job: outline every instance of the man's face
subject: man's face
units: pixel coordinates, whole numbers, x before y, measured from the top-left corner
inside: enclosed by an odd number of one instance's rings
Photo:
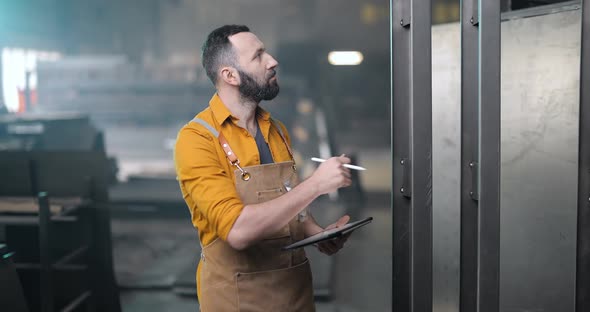
[[[267,74],[264,78],[262,82],[257,81],[253,76],[243,71],[238,69],[239,75],[240,75],[241,83],[239,86],[239,90],[242,97],[253,101],[257,103],[263,100],[271,100],[275,98],[278,94],[280,89],[278,83],[276,79],[276,72],[277,71],[273,70]]]
[[[278,63],[271,55],[267,53],[261,41],[253,34],[249,32],[243,32],[229,37],[232,43],[237,57],[237,69],[240,79],[239,91],[243,97],[258,103],[262,100],[270,100],[277,96],[279,92],[279,87],[276,74],[276,68]]]

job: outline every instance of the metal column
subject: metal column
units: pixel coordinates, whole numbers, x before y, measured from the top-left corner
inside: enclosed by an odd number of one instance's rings
[[[500,37],[500,1],[463,0],[461,17],[462,37],[462,128],[461,159],[462,180],[461,192],[461,311],[499,311],[499,259],[500,237]]]
[[[500,5],[499,1],[489,1],[479,0],[480,29],[479,52],[479,121],[480,125],[479,138],[479,183],[480,189],[478,230],[478,311],[498,311],[499,307],[500,227],[500,117],[500,109],[501,105],[500,94],[501,90],[500,79],[501,52]]]
[[[391,0],[390,4],[391,10],[392,117],[393,181],[393,304],[393,311],[432,311],[432,112],[431,89],[431,0]]]
[[[578,225],[577,260],[576,303],[576,311],[580,312],[585,311],[590,311],[590,89],[587,87],[590,83],[590,0],[583,0],[582,7],[582,12],[581,65],[580,88],[580,99],[579,154],[578,201]]]
[[[51,224],[51,216],[49,200],[47,192],[41,192],[38,194],[39,218],[39,248],[40,252],[39,256],[40,270],[40,275],[39,284],[41,311],[44,312],[50,312],[54,311],[53,285],[52,270],[53,265],[51,257],[51,246],[50,248],[51,236],[50,230]]]
[[[479,143],[478,130],[478,88],[479,84],[478,75],[478,25],[477,0],[463,0],[461,11],[461,149],[461,243],[460,252],[461,256],[460,275],[460,311],[476,311],[477,301],[477,242],[478,216],[478,181],[477,177],[478,171],[478,147]]]

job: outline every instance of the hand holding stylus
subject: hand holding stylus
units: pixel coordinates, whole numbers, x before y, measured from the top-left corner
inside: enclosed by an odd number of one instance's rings
[[[346,187],[352,185],[350,169],[345,166],[350,163],[350,159],[343,155],[338,157],[332,157],[326,160],[323,160],[321,165],[316,170],[308,180],[315,185],[314,187],[320,195],[330,193],[342,187]]]
[[[356,170],[360,170],[362,171],[366,170],[366,168],[359,166],[348,164],[343,164],[344,167]],[[326,161],[327,160],[315,157],[312,157],[311,159],[312,161],[321,163]]]

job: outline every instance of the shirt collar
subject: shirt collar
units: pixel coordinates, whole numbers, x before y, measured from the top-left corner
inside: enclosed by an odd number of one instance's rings
[[[259,105],[257,108],[257,117],[261,118],[263,120],[268,121],[270,118],[270,113],[261,107]]]
[[[224,123],[227,118],[231,116],[231,113],[224,104],[216,92],[211,99],[209,103],[209,105],[212,111],[216,121],[221,125]]]
[[[221,125],[225,122],[225,120],[231,116],[231,112],[227,108],[220,98],[216,92],[211,99],[209,105],[217,122]],[[259,105],[257,108],[257,116],[263,120],[268,121],[270,118],[270,113],[261,107]]]

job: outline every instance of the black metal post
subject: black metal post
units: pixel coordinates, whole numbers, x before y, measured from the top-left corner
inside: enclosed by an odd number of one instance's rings
[[[50,312],[54,311],[53,293],[52,268],[51,251],[50,244],[51,240],[50,233],[50,222],[51,215],[48,195],[45,191],[38,194],[39,218],[39,239],[40,253],[39,258],[40,268],[40,294],[41,312]]]
[[[590,0],[583,0],[582,7],[582,12],[581,65],[580,88],[580,114],[579,118],[580,122],[579,131],[579,171],[578,194],[578,230],[577,255],[576,312],[590,311],[590,89],[587,87],[590,83]]]
[[[460,311],[476,311],[477,301],[477,250],[478,210],[477,196],[478,190],[477,167],[479,142],[478,131],[478,88],[479,84],[478,67],[478,49],[479,31],[478,26],[475,22],[478,14],[477,10],[478,6],[477,0],[463,0],[461,10],[461,152],[461,206],[460,291]]]
[[[461,164],[462,170],[461,193],[461,311],[499,311],[499,263],[500,241],[500,78],[500,1],[463,0],[462,5],[461,21],[462,57],[462,122]]]
[[[432,311],[432,155],[431,44],[431,0],[391,0],[391,25],[392,103],[393,195],[393,306],[393,311]]]
[[[480,34],[479,43],[479,122],[480,126],[479,137],[479,183],[478,254],[478,299],[477,312],[499,312],[500,231],[500,165],[501,87],[500,83],[501,65],[501,55],[500,2],[496,1],[479,0],[479,30]]]

